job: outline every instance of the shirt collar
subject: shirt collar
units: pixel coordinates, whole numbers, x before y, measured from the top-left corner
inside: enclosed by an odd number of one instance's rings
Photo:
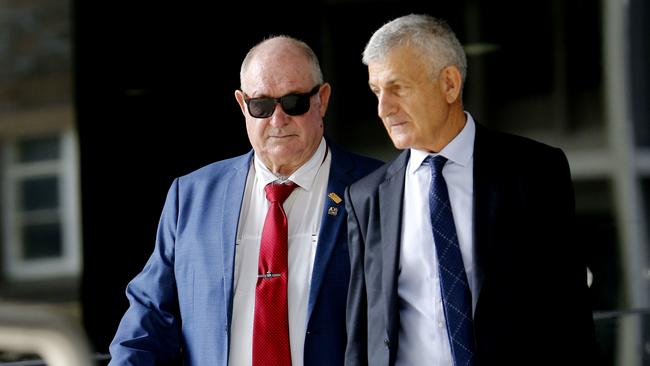
[[[432,153],[425,151],[411,148],[409,162],[409,173],[413,174],[422,164],[425,158],[430,155],[434,156],[438,155],[442,155],[450,161],[464,167],[469,164],[473,155],[473,149],[475,137],[475,123],[472,116],[469,112],[465,112],[467,119],[465,125],[458,135],[453,138],[439,153]]]
[[[295,183],[306,191],[310,191],[314,183],[317,174],[326,156],[327,150],[327,145],[323,136],[317,149],[310,159],[300,167],[290,176],[287,179]],[[255,154],[254,163],[255,170],[259,181],[263,187],[270,183],[280,179],[280,178],[270,171]]]

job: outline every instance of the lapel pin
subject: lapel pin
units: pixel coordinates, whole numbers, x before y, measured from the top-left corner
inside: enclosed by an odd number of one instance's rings
[[[332,192],[328,194],[328,197],[333,200],[336,204],[338,204],[343,201],[342,200],[336,193]]]
[[[334,207],[329,207],[328,211],[328,215],[332,216],[336,216],[338,213],[338,208]]]

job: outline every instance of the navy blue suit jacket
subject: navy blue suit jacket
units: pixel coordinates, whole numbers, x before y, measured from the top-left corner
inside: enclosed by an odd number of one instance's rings
[[[588,294],[584,248],[579,239],[573,236],[574,212],[574,195],[567,159],[561,150],[521,137],[496,132],[476,124],[473,182],[474,258],[479,288],[474,316],[474,326],[479,366],[527,365],[596,365],[598,351]],[[407,149],[394,160],[350,186],[346,193],[346,201],[352,271],[348,305],[348,342],[345,366],[390,366],[395,364],[400,330],[398,284],[402,222],[404,182],[409,154]]]
[[[155,249],[141,273],[130,282],[126,290],[130,306],[122,319],[110,349],[112,357],[110,365],[159,365],[183,358],[185,365],[226,366],[228,362],[233,295],[233,275],[237,227],[249,166],[253,155],[252,151],[245,155],[214,163],[175,180],[169,191],[158,228]],[[327,197],[322,218],[309,295],[304,353],[304,365],[342,365],[346,343],[345,320],[345,306],[350,270],[344,202],[337,203]],[[333,192],[342,197],[347,186],[379,166],[381,162],[346,152],[330,144],[332,161],[326,194]],[[327,214],[329,207],[338,208],[338,215]]]

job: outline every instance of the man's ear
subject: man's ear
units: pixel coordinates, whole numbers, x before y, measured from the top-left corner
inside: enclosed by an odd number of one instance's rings
[[[458,68],[454,64],[446,67],[441,70],[439,78],[440,86],[442,91],[446,98],[447,103],[451,104],[455,102],[460,96],[462,85],[462,80],[460,72]]]
[[[331,93],[331,87],[329,83],[325,82],[321,87],[318,94],[320,99],[320,113],[322,119],[324,117],[328,106]]]
[[[234,94],[235,94],[235,97],[239,105],[243,115],[246,117],[246,108],[244,99],[244,95],[242,91],[240,90],[236,90]]]

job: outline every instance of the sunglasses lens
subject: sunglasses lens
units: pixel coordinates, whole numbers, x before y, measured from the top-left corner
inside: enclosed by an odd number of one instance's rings
[[[282,109],[289,115],[295,116],[304,114],[309,110],[310,104],[310,96],[304,94],[299,95],[288,95],[281,98]]]
[[[266,118],[272,115],[274,111],[275,107],[275,100],[272,98],[253,98],[255,99],[250,99],[248,104],[249,112],[253,117],[258,118]]]
[[[273,115],[275,109],[275,105],[279,103],[286,114],[293,116],[297,116],[302,115],[308,112],[310,108],[310,98],[318,92],[321,85],[316,85],[310,92],[299,94],[289,94],[279,98],[263,97],[259,98],[245,99],[247,104],[249,113],[252,117],[259,118],[267,118]]]

